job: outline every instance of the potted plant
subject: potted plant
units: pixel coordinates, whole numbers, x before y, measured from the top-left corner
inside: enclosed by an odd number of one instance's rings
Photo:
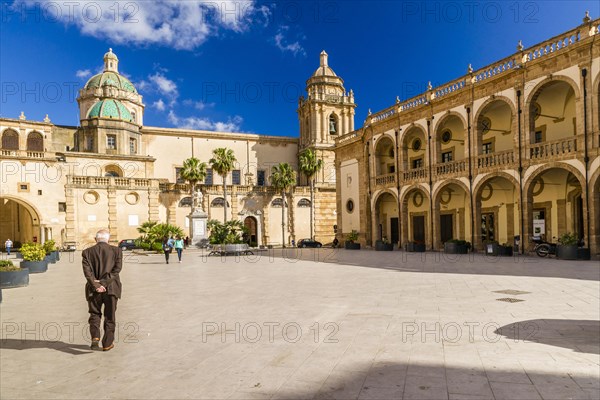
[[[21,248],[21,252],[23,256],[23,260],[20,264],[21,268],[28,268],[30,273],[42,273],[47,271],[48,263],[45,259],[46,253],[44,249],[41,245],[34,243],[25,243]]]
[[[426,251],[426,247],[424,242],[420,241],[414,241],[410,242],[406,242],[406,251],[409,252],[424,252]]]
[[[380,240],[376,241],[375,250],[378,251],[393,251],[393,244],[389,242],[387,238],[383,236],[382,240]]]
[[[360,250],[360,243],[356,243],[356,240],[357,242],[359,236],[357,231],[353,230],[352,232],[347,235],[347,238],[345,244],[345,249],[352,250]]]
[[[0,260],[0,288],[8,288],[23,287],[28,285],[29,281],[29,270],[26,268],[22,268],[15,266],[11,260]]]
[[[569,260],[577,260],[578,250],[577,252],[578,246],[577,247],[578,239],[576,235],[568,232],[560,236],[558,240],[559,244],[557,248],[556,254],[558,259]]]
[[[45,242],[42,246],[46,254],[46,258],[49,263],[56,263],[58,259],[57,254],[56,248],[56,244],[54,240],[50,239]]]
[[[464,240],[456,239],[452,239],[444,243],[444,252],[447,254],[467,254],[468,250],[470,247],[470,243]]]

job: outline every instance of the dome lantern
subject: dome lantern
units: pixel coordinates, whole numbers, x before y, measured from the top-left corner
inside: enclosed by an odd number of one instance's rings
[[[109,71],[118,73],[118,63],[119,61],[116,55],[112,52],[112,48],[109,48],[109,51],[105,54],[103,58],[104,60],[104,71]]]

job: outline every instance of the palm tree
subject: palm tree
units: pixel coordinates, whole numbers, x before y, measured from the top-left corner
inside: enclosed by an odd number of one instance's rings
[[[323,159],[317,159],[316,152],[310,149],[307,149],[299,154],[299,170],[306,176],[310,186],[311,203],[310,212],[310,235],[312,240],[314,237],[313,227],[314,215],[314,185],[315,177],[318,172],[323,166]]]
[[[233,170],[235,162],[237,161],[235,156],[233,150],[225,148],[218,148],[213,150],[213,157],[209,161],[213,170],[219,174],[223,179],[224,212],[224,222],[227,222],[227,201],[226,182],[226,178],[229,172]]]
[[[281,191],[282,201],[282,242],[284,248],[285,246],[285,208],[286,200],[285,195],[287,190],[296,183],[296,173],[288,163],[281,163],[274,167],[270,178],[271,182],[275,189]]]
[[[194,157],[184,160],[183,166],[180,172],[180,177],[188,182],[190,187],[190,192],[192,199],[192,204],[191,215],[195,212],[197,205],[197,196],[195,196],[197,183],[204,180],[206,176],[207,170],[207,164]]]

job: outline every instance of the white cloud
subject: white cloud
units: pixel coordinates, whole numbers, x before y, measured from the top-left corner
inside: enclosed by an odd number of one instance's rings
[[[77,70],[76,73],[76,77],[80,79],[84,79],[88,78],[91,74],[91,70],[90,69],[87,69],[83,70]]]
[[[278,31],[274,38],[275,45],[283,52],[291,52],[294,56],[301,55],[306,56],[306,52],[302,46],[299,41],[289,42],[284,33],[284,32],[289,30],[289,27],[285,26],[281,26]]]
[[[168,120],[174,125],[179,128],[186,129],[206,130],[224,132],[241,132],[241,123],[243,122],[243,118],[239,116],[235,116],[225,121],[214,121],[208,118],[192,117],[178,117],[173,110],[170,110],[168,116]]]
[[[263,6],[257,8],[254,0],[221,0],[217,1],[197,0],[166,0],[122,2],[82,0],[77,2],[53,3],[53,7],[48,7],[49,18],[62,22],[67,25],[75,25],[83,34],[120,44],[153,45],[157,44],[178,49],[192,50],[198,47],[210,37],[217,35],[220,29],[242,32],[248,29],[253,23],[253,19],[261,19],[269,15]],[[39,0],[17,0],[13,5],[17,10],[23,5],[32,8],[39,7]]]
[[[172,79],[167,78],[161,71],[149,76],[150,82],[155,85],[155,88],[158,92],[171,98],[178,98],[178,88],[176,83]]]
[[[152,107],[153,107],[160,111],[165,111],[166,107],[166,106],[163,100],[162,99],[158,99],[160,100],[154,102],[152,105]]]
[[[207,108],[208,107],[215,107],[215,102],[207,103],[203,101],[194,101],[190,99],[187,99],[183,101],[183,105],[190,107],[194,107],[197,110],[201,111]]]

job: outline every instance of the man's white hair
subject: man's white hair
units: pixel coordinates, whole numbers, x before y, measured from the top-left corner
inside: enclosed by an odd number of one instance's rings
[[[108,243],[108,242],[110,238],[110,233],[108,230],[104,229],[102,229],[97,232],[95,237],[97,242],[103,242]]]

